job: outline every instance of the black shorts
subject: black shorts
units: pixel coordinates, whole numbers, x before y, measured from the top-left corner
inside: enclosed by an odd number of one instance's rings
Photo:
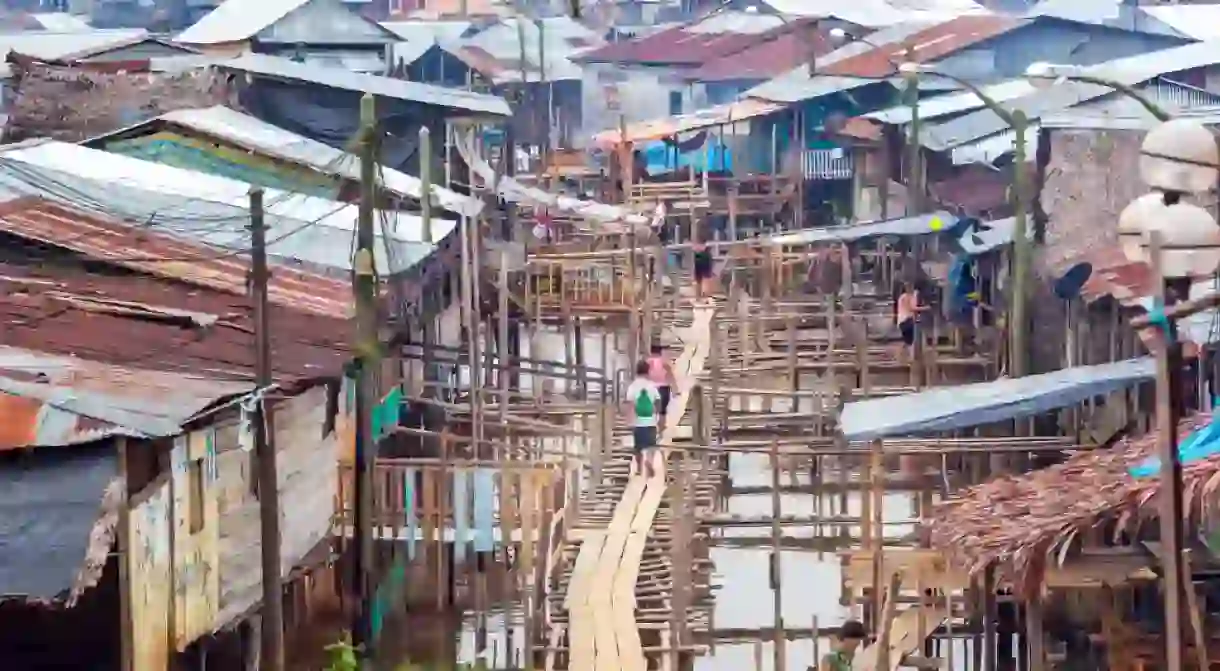
[[[658,386],[659,398],[659,413],[663,415],[667,414],[668,404],[669,406],[671,392],[669,387],[671,386],[665,385],[663,386]]]
[[[657,439],[657,426],[635,426],[633,430],[634,451],[638,453],[656,447]]]
[[[711,278],[713,270],[713,265],[710,253],[704,252],[700,252],[695,254],[694,265],[694,274],[696,278],[701,280]]]
[[[914,344],[915,340],[915,319],[907,319],[899,324],[899,328],[904,344],[910,346]]]

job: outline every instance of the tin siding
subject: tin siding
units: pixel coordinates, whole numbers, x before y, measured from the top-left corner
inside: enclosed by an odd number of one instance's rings
[[[162,482],[143,503],[132,510],[129,517],[129,543],[128,564],[133,642],[131,671],[165,671],[170,665],[170,600],[172,596],[172,565],[170,511],[171,494],[169,482]]]

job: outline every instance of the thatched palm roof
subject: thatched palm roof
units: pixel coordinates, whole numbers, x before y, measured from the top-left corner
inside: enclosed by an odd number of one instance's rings
[[[1079,545],[1078,540],[1087,530],[1112,526],[1114,535],[1135,531],[1140,523],[1156,517],[1156,494],[1160,491],[1160,476],[1136,478],[1128,470],[1155,452],[1156,433],[1122,441],[1113,448],[1077,453],[1061,464],[1016,476],[1003,476],[965,490],[937,506],[928,525],[932,547],[945,553],[952,563],[974,575],[994,564],[1018,584],[1032,588],[1040,581],[1041,568],[1049,561],[1060,561]],[[1199,521],[1207,500],[1220,484],[1220,454],[1183,466],[1185,512],[1192,520]],[[1181,437],[1210,421],[1211,415],[1202,414],[1183,421],[1179,426]]]

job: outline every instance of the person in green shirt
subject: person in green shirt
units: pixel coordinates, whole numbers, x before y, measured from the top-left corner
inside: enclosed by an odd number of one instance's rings
[[[850,671],[855,654],[857,650],[867,638],[867,633],[863,624],[856,620],[846,620],[832,642],[832,651],[822,658],[818,671]]]

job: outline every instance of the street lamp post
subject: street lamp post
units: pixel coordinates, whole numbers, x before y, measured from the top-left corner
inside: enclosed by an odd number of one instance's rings
[[[1026,137],[1028,122],[1025,113],[1020,110],[1009,110],[968,80],[920,64],[908,62],[901,65],[899,70],[910,80],[916,79],[919,74],[933,74],[954,82],[973,94],[991,111],[1014,131],[1014,162],[1013,187],[1011,195],[1014,212],[1014,229],[1013,282],[1009,320],[1009,343],[1010,375],[1015,378],[1028,374],[1028,339],[1029,323],[1027,313],[1031,247],[1028,234],[1026,199],[1026,172],[1023,168],[1027,155]]]
[[[1166,669],[1183,669],[1182,622],[1181,602],[1187,578],[1182,572],[1183,533],[1184,519],[1180,458],[1177,446],[1177,429],[1182,412],[1181,393],[1182,348],[1173,319],[1165,318],[1165,310],[1176,301],[1189,299],[1191,278],[1214,275],[1220,265],[1220,228],[1207,210],[1181,200],[1183,195],[1208,190],[1220,175],[1220,150],[1212,133],[1199,123],[1183,119],[1165,121],[1147,134],[1141,146],[1140,167],[1141,177],[1154,191],[1131,202],[1119,216],[1119,233],[1123,251],[1130,260],[1151,263],[1160,281],[1153,316],[1163,332],[1157,347],[1157,450],[1161,465],[1161,495],[1158,502],[1164,587]]]

